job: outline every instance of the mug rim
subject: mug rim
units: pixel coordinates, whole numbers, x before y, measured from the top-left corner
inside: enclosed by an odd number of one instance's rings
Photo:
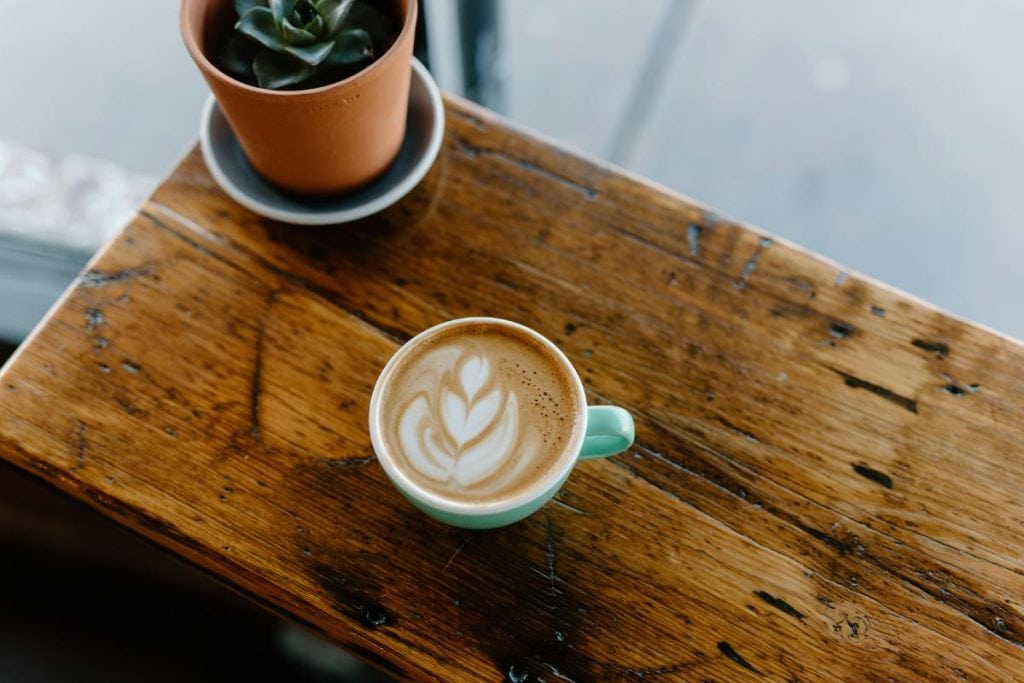
[[[405,494],[434,509],[465,516],[482,516],[508,512],[535,501],[568,475],[576,464],[586,434],[587,422],[587,404],[584,386],[575,368],[562,351],[551,340],[528,326],[506,319],[484,316],[473,316],[449,320],[430,327],[415,335],[395,352],[381,371],[375,383],[369,407],[369,431],[375,456],[394,485]],[[565,452],[571,453],[560,466],[551,470],[527,490],[511,498],[492,502],[476,503],[452,500],[427,490],[413,482],[392,460],[380,435],[380,397],[383,386],[396,364],[410,352],[416,342],[452,327],[471,324],[491,324],[511,328],[536,340],[549,351],[568,373],[573,383],[580,409],[577,433]]]

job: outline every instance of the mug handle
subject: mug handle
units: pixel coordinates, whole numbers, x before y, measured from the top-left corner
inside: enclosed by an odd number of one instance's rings
[[[623,452],[631,446],[634,440],[634,423],[631,414],[622,408],[611,406],[588,406],[587,427],[579,460],[608,457]]]

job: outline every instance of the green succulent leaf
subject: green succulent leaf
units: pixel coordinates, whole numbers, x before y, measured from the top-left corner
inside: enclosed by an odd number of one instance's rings
[[[338,4],[339,0],[312,0],[311,4],[316,13],[322,17],[326,18],[329,14],[332,8]]]
[[[237,15],[240,17],[250,10],[256,7],[267,7],[267,0],[234,0],[234,4]]]
[[[275,23],[280,26],[285,18],[291,15],[295,8],[296,0],[269,0],[269,4]]]
[[[234,33],[226,42],[219,56],[219,66],[229,75],[244,82],[251,83],[255,80],[252,66],[254,58],[259,49],[251,40]]]
[[[345,19],[345,27],[360,28],[366,31],[375,38],[375,45],[381,45],[384,37],[395,34],[394,18],[377,4],[376,2],[356,2],[352,7],[350,12]]]
[[[303,28],[316,36],[324,36],[324,22],[321,16],[317,15],[309,22]]]
[[[297,0],[294,10],[291,16],[294,24],[303,26],[312,20],[317,14],[315,7],[310,0]]]
[[[332,49],[325,62],[331,65],[347,65],[354,64],[373,57],[373,45],[369,33],[362,29],[352,29],[338,34]]]
[[[231,0],[239,16],[234,32],[222,44],[217,59],[223,72],[244,82],[275,90],[324,85],[347,77],[370,63],[395,41],[399,29],[395,16],[387,11],[382,0]]]
[[[238,32],[255,40],[271,50],[282,50],[287,46],[280,37],[271,9],[264,7],[255,7],[241,17],[235,27]]]
[[[288,55],[267,50],[262,50],[253,61],[253,68],[258,85],[263,88],[278,90],[300,83],[315,74],[316,68],[300,61]]]
[[[325,23],[328,35],[333,36],[340,28],[352,7],[354,0],[322,0],[316,7],[318,13],[323,19]]]
[[[309,31],[302,28],[295,27],[290,20],[286,16],[281,25],[281,33],[286,43],[296,46],[310,45],[316,41],[317,36]]]
[[[304,46],[287,46],[284,51],[312,67],[316,67],[325,61],[335,46],[335,41],[327,41]]]

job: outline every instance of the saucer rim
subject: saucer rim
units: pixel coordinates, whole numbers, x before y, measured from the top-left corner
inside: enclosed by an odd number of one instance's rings
[[[426,90],[433,114],[433,123],[426,149],[409,171],[388,191],[364,202],[348,208],[317,211],[311,207],[309,211],[296,212],[271,205],[255,198],[238,187],[222,166],[213,148],[211,137],[213,110],[218,107],[215,97],[210,93],[204,106],[201,117],[199,138],[201,152],[207,167],[216,182],[226,194],[242,206],[262,216],[291,224],[311,226],[335,225],[352,222],[377,213],[394,204],[410,192],[423,178],[433,165],[439,153],[445,128],[445,114],[442,96],[438,85],[422,63],[413,56],[411,63],[413,76],[421,81]],[[235,137],[229,125],[230,136]],[[374,187],[372,183],[363,190]],[[407,124],[406,136],[410,128]]]

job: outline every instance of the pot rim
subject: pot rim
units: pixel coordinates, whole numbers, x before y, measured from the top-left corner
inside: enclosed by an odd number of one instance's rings
[[[398,47],[415,28],[418,10],[418,0],[401,0],[406,6],[405,20],[401,30],[386,52],[365,68],[342,80],[314,88],[284,91],[267,89],[250,85],[234,78],[225,73],[209,59],[200,47],[187,19],[187,9],[199,2],[209,3],[216,0],[182,0],[179,7],[179,30],[189,54],[204,72],[226,85],[254,94],[283,99],[295,99],[319,94],[351,83],[359,79],[372,76],[387,61],[393,59]]]

